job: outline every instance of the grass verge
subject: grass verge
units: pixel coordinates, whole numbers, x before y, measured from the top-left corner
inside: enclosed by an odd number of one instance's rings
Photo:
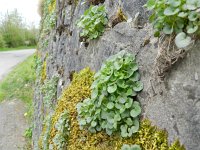
[[[0,52],[3,51],[13,51],[18,50],[31,49],[35,49],[37,47],[35,46],[19,46],[21,47],[11,48],[0,48]]]
[[[33,88],[36,76],[35,74],[34,63],[34,56],[30,56],[23,62],[19,64],[1,81],[0,82],[0,102],[4,100],[19,99],[28,104],[32,103],[33,95]]]

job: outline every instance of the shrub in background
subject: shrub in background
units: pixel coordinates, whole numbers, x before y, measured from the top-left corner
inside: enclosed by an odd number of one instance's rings
[[[28,46],[35,46],[37,42],[37,35],[38,31],[35,27],[34,25],[29,26],[23,21],[22,16],[16,11],[18,10],[15,10],[11,12],[7,12],[3,18],[0,23],[0,34],[2,35],[7,47],[11,47]]]
[[[6,47],[6,44],[2,35],[0,33],[0,48],[2,48]]]

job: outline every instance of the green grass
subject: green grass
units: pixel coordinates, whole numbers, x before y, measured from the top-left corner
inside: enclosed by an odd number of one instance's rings
[[[0,80],[0,102],[7,100],[17,99],[21,100],[26,104],[29,111],[27,113],[28,117],[32,115],[32,104],[34,88],[33,87],[35,82],[36,74],[35,76],[34,61],[34,55],[33,55],[29,57],[25,60],[25,61],[16,66],[1,82]]]
[[[30,49],[35,49],[37,47],[35,46],[27,46],[29,47],[25,46],[19,46],[21,47],[11,48],[0,48],[0,52],[3,51],[12,51],[17,50]]]

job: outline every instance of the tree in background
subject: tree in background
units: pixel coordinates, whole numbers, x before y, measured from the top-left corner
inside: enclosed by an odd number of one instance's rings
[[[11,12],[7,12],[0,23],[0,35],[2,35],[2,38],[5,44],[1,46],[1,36],[0,39],[0,47],[6,47],[4,46],[11,47],[28,46],[32,46],[36,45],[37,41],[37,35],[38,31],[37,30],[33,25],[30,27],[24,22],[23,23],[23,19],[21,16],[17,11],[18,10],[15,10]]]
[[[1,33],[0,34],[0,48],[2,48],[6,47],[6,44],[3,37]]]

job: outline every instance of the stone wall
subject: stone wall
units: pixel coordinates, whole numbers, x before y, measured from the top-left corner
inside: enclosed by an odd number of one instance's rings
[[[104,33],[99,39],[91,41],[87,44],[80,42],[79,34],[80,30],[76,27],[76,22],[77,20],[89,6],[89,4],[82,4],[83,1],[78,1],[78,5],[74,2],[70,3],[69,0],[57,0],[57,19],[56,26],[45,38],[49,39],[48,46],[39,50],[43,62],[46,61],[47,65],[47,78],[51,78],[55,74],[59,74],[59,80],[57,88],[57,99],[61,95],[63,88],[67,86],[70,82],[70,76],[74,71],[78,71],[88,66],[94,70],[98,70],[105,59],[121,50],[125,50],[136,54],[140,69],[140,71],[144,85],[144,90],[140,94],[138,98],[142,105],[143,109],[143,113],[142,117],[148,118],[156,125],[168,131],[169,135],[169,141],[171,142],[177,138],[184,144],[187,150],[200,150],[200,94],[200,66],[200,52],[198,49],[199,44],[197,43],[188,53],[185,58],[174,65],[166,75],[165,81],[160,82],[156,81],[158,77],[154,74],[155,67],[154,66],[158,51],[157,39],[153,37],[151,26],[148,25],[147,20],[148,13],[146,11],[142,6],[147,2],[144,0],[122,0],[118,2],[113,0],[105,0],[104,5],[105,3],[109,19],[114,15],[119,7],[121,7],[125,15],[129,18],[133,18],[131,22],[122,22],[111,28],[108,27]],[[34,129],[33,136],[34,148],[37,149],[37,142],[42,129],[42,123],[46,110],[43,105],[43,96],[40,90],[40,82],[37,81],[35,93],[34,108],[35,106],[34,121]],[[140,12],[138,28],[134,27],[134,18],[137,12]]]

